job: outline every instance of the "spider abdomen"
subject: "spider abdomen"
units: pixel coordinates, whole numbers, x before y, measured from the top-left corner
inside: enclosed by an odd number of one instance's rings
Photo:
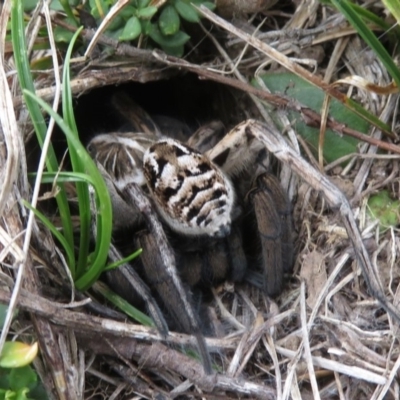
[[[143,168],[149,189],[160,213],[166,222],[177,232],[190,235],[207,235],[218,237],[226,236],[230,231],[231,215],[234,199],[234,193],[231,182],[208,158],[195,150],[173,139],[163,139],[152,145],[144,155]]]

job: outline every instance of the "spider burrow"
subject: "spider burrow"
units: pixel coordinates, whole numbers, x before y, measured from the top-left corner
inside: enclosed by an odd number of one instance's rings
[[[249,264],[257,265],[262,272],[264,289],[267,295],[278,295],[282,289],[284,272],[289,272],[293,262],[293,248],[291,234],[291,207],[276,178],[266,172],[261,162],[265,156],[265,146],[254,134],[249,123],[241,124],[224,136],[220,125],[214,123],[197,132],[184,143],[172,138],[163,136],[143,110],[122,94],[113,99],[123,115],[127,116],[136,132],[103,134],[94,137],[88,145],[88,149],[106,180],[111,195],[116,229],[128,225],[146,229],[137,235],[137,242],[143,249],[141,260],[146,275],[141,282],[137,281],[142,293],[150,293],[147,283],[152,287],[179,329],[187,333],[195,335],[206,373],[211,373],[211,364],[202,331],[201,322],[187,285],[214,284],[224,279],[242,280]],[[166,322],[154,306],[151,314],[161,332],[165,331]],[[169,233],[167,238],[163,229],[170,229],[176,236]],[[153,300],[146,294],[143,299],[148,303]],[[164,228],[157,217],[157,212],[164,224]],[[183,249],[175,243],[184,243]],[[135,118],[139,114],[147,118]]]

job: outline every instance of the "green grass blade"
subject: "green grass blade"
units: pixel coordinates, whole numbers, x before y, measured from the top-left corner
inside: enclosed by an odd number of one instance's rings
[[[140,311],[112,291],[105,285],[97,281],[95,289],[103,296],[127,315],[129,316],[139,323],[146,326],[155,327],[153,320],[145,314]]]
[[[400,2],[397,0],[382,0],[382,1],[385,6],[394,17],[396,20],[398,25],[400,22]]]
[[[354,3],[351,4],[351,5],[354,11],[361,17],[365,20],[369,21],[373,23],[384,31],[388,31],[393,27],[385,21],[374,13],[365,8]]]
[[[97,238],[94,253],[92,257],[93,261],[90,267],[75,283],[78,290],[85,290],[91,286],[98,278],[105,266],[108,255],[108,252],[111,240],[112,224],[112,210],[110,197],[105,183],[93,160],[78,139],[59,115],[56,114],[48,104],[29,91],[25,90],[23,94],[33,99],[52,117],[71,142],[79,157],[81,157],[87,172],[93,179],[93,185],[96,194],[97,212]]]
[[[378,39],[354,9],[351,2],[344,0],[332,0],[332,4],[343,14],[364,40],[376,54],[388,71],[389,73],[396,83],[397,87],[400,87],[400,73],[399,69],[393,61],[392,58]]]
[[[116,268],[123,264],[128,263],[133,260],[137,257],[142,253],[142,249],[141,248],[139,249],[127,257],[123,258],[122,259],[117,261],[110,264],[105,267],[104,271],[108,271]]]
[[[27,90],[35,94],[35,91],[26,46],[24,21],[23,0],[12,0],[11,19],[11,32],[14,57],[20,85],[22,90]],[[56,197],[56,199],[62,222],[63,232],[70,246],[73,246],[73,231],[69,206],[65,191],[62,189]],[[24,95],[25,102],[29,112],[39,142],[42,147],[46,134],[46,124],[38,104],[29,97]],[[56,156],[52,147],[50,145],[47,156],[46,163],[48,171],[57,171],[59,168]],[[74,264],[70,267],[74,269]]]
[[[78,26],[78,21],[75,16],[71,8],[68,0],[59,0],[65,12],[70,20],[77,26]]]
[[[82,182],[94,186],[95,182],[92,177],[87,174],[83,173],[64,171],[58,173],[48,172],[43,173],[42,180],[43,183],[47,183],[54,184],[55,181],[59,183],[60,182],[64,183],[67,182]],[[36,174],[30,174],[30,176],[34,176]]]
[[[36,216],[50,231],[56,239],[57,239],[64,249],[66,255],[68,266],[74,263],[74,250],[69,244],[65,237],[55,226],[48,218],[37,209],[33,207],[27,201],[23,200],[23,205],[33,212]]]
[[[80,233],[80,240],[76,275],[81,276],[85,271],[87,264],[87,258],[89,253],[89,249],[91,232],[91,224],[90,201],[88,188],[87,184],[77,181],[76,186],[79,207]],[[74,115],[73,104],[70,82],[70,60],[75,42],[83,28],[81,27],[74,35],[69,45],[66,55],[64,64],[63,75],[62,105],[63,111],[63,118],[76,138],[79,139],[78,131]],[[83,161],[79,156],[70,139],[67,137],[68,148],[73,171],[82,172],[86,169]]]

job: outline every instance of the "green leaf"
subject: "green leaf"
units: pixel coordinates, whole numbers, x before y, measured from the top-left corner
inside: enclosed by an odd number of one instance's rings
[[[91,12],[90,12],[95,19],[104,19],[104,18],[107,14],[110,8],[109,4],[104,0],[91,0],[90,3],[91,8]]]
[[[104,33],[106,36],[115,40],[118,41],[123,31],[122,27],[121,29],[118,29],[115,31],[106,30]],[[111,50],[110,51],[110,55],[113,54]]]
[[[206,7],[210,10],[212,11],[215,10],[216,6],[217,5],[213,3],[208,1],[204,1],[206,2],[202,2],[201,4]],[[196,3],[195,0],[194,3]]]
[[[385,6],[390,12],[396,20],[398,25],[400,22],[400,4],[398,0],[382,0],[382,1]]]
[[[27,397],[29,390],[28,388],[20,388],[15,394],[15,398],[12,399],[15,400],[31,400],[31,398],[29,397]]]
[[[370,197],[368,201],[369,212],[373,219],[378,219],[381,227],[386,228],[398,225],[400,222],[400,200],[393,200],[390,196],[388,191],[384,190],[375,195]]]
[[[66,29],[59,26],[56,26],[54,29],[54,38],[57,43],[70,43],[70,40],[71,42],[73,36],[73,32],[71,32]]]
[[[297,76],[291,73],[271,73],[260,76],[261,78],[272,93],[285,93],[288,97],[293,98],[320,114],[325,94],[322,90],[314,86]],[[343,156],[356,152],[357,148],[358,140],[354,138],[346,136],[341,136],[328,128],[325,134],[323,152],[325,160],[329,163]],[[355,113],[336,100],[331,98],[329,111],[329,115],[339,122],[344,124],[349,127],[365,133],[368,131],[369,124]],[[309,144],[317,155],[319,139],[319,129],[307,126],[299,113],[289,110],[288,113],[290,121],[293,127]],[[257,85],[255,80],[253,84]]]
[[[123,7],[123,8],[118,14],[118,16],[120,16],[125,20],[126,20],[135,15],[136,15],[138,9],[130,5],[127,6]]]
[[[140,20],[141,24],[142,33],[145,35],[149,35],[149,34],[153,28],[152,23],[148,20]]]
[[[158,10],[157,7],[151,6],[141,9],[138,10],[136,16],[142,19],[150,19],[156,14]]]
[[[7,342],[4,344],[2,352],[0,356],[0,367],[7,368],[13,368],[22,367],[27,365],[33,361],[36,356],[38,352],[38,343],[36,342],[31,345],[26,344],[22,342],[14,341],[16,342]]]
[[[75,272],[71,267],[71,273],[74,278],[83,274],[87,264],[87,256],[90,244],[91,228],[91,221],[90,202],[88,185],[77,182],[76,186],[79,208],[80,230],[80,240],[77,267]],[[77,140],[79,140],[79,136],[74,114],[73,103],[70,81],[70,61],[75,41],[83,28],[78,29],[70,43],[64,61],[62,89],[62,112],[66,123]],[[75,147],[73,142],[67,137],[68,148],[72,166],[74,171],[83,173],[86,169],[86,166],[79,154],[79,149]]]
[[[29,390],[34,388],[37,384],[38,379],[35,371],[29,366],[26,366],[21,368],[13,368],[10,372],[9,376],[10,388],[16,391],[21,391],[19,390],[25,389]]]
[[[50,9],[52,10],[59,11],[64,11],[64,8],[60,0],[52,0],[50,5]],[[68,0],[69,6],[71,7],[75,7],[79,4],[80,0]]]
[[[164,47],[171,48],[184,45],[190,38],[187,34],[179,30],[176,34],[167,36],[162,35],[157,25],[153,24],[152,23],[152,27],[149,33],[149,37],[157,43],[164,48]]]
[[[36,1],[38,0],[23,0],[23,7],[24,11],[28,13],[29,12],[33,10],[36,6],[38,2]]]
[[[64,11],[67,15],[69,20],[70,19],[71,20],[74,26],[78,27],[79,25],[79,23],[74,14],[71,8],[70,1],[71,0],[59,0],[60,4],[61,4]]]
[[[136,39],[141,33],[141,24],[139,20],[136,16],[132,16],[127,22],[119,38],[120,41],[128,41]]]
[[[37,70],[42,71],[47,69],[51,69],[53,66],[53,61],[51,56],[49,55],[47,55],[43,57],[34,58],[36,59],[32,60],[31,65],[32,70]]]
[[[144,8],[148,6],[151,0],[137,0],[137,7],[140,8]]]
[[[34,208],[27,202],[23,201],[24,206],[33,211],[35,215],[43,224],[43,225],[47,227],[53,235],[59,242],[62,246],[66,254],[67,263],[70,269],[72,277],[76,276],[75,275],[75,265],[74,250],[65,237],[47,217],[38,210]],[[44,183],[44,180],[41,181]]]
[[[162,34],[167,36],[172,35],[178,32],[180,27],[180,19],[179,15],[173,6],[167,5],[163,10],[160,15],[158,22],[159,27]]]
[[[184,45],[172,46],[168,46],[165,45],[161,46],[163,50],[166,53],[172,56],[180,58],[184,55]]]
[[[108,26],[107,25],[107,30],[110,31],[115,31],[124,27],[126,23],[126,21],[122,16],[118,15],[116,15],[112,20]]]
[[[200,17],[197,11],[191,5],[187,3],[182,0],[176,0],[175,3],[175,7],[180,16],[188,22],[197,23],[200,21]]]
[[[29,399],[36,400],[50,400],[47,393],[46,389],[45,389],[43,384],[40,380],[35,387],[29,391]]]
[[[2,390],[6,390],[10,387],[9,378],[10,369],[5,369],[0,367],[0,399],[2,398],[1,396]]]

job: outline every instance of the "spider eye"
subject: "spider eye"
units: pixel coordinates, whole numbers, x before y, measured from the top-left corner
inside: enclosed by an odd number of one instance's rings
[[[154,199],[160,214],[173,230],[188,235],[207,235],[215,237],[223,237],[229,235],[231,222],[231,215],[234,199],[232,184],[219,169],[207,157],[185,145],[172,139],[165,139],[156,143],[145,153],[143,167],[150,193]]]

